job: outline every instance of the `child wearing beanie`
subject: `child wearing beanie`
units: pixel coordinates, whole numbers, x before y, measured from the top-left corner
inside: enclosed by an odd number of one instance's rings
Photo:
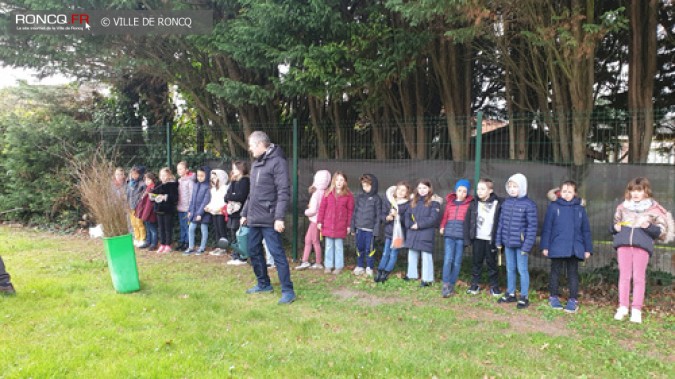
[[[472,196],[468,194],[470,189],[470,182],[465,179],[461,179],[456,182],[454,192],[447,195],[446,200],[447,204],[440,225],[440,232],[444,237],[444,261],[442,275],[443,286],[442,289],[442,296],[446,298],[454,294],[454,288],[459,275],[465,243],[465,233],[467,230],[464,225],[467,211],[472,200]]]

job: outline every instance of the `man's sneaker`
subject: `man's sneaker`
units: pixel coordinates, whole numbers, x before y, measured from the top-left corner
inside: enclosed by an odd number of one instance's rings
[[[319,270],[324,269],[324,266],[322,264],[318,263],[314,263],[310,268],[312,270]]]
[[[367,268],[366,268],[365,272],[366,276],[371,277],[373,277],[373,270],[369,267]]]
[[[503,294],[499,287],[491,287],[490,290],[490,295],[492,295],[494,297],[499,297]]]
[[[194,248],[189,248],[183,252],[183,255],[191,255],[195,253],[196,251],[196,249]]]
[[[443,284],[442,293],[442,297],[444,298],[448,298],[454,294],[454,288],[449,284]]]
[[[245,260],[235,259],[233,259],[227,262],[228,265],[239,266],[247,265],[247,261]]]
[[[468,294],[474,295],[478,295],[479,294],[481,289],[480,288],[479,286],[474,284],[475,285],[471,285],[471,287],[465,292]]]
[[[340,267],[339,269],[337,268],[334,270],[333,270],[332,274],[335,275],[339,275],[342,271],[342,270]]]
[[[332,268],[328,267],[327,266],[324,270],[325,275],[326,274],[330,274],[332,272]]]
[[[278,303],[278,304],[282,305],[286,304],[290,304],[296,300],[296,296],[294,292],[285,292],[281,294],[283,295],[282,296]]]
[[[517,302],[517,297],[516,299],[515,294],[509,294],[507,293],[502,296],[502,297],[498,299],[498,303],[512,303]]]
[[[12,284],[10,283],[3,283],[5,284],[0,284],[0,294],[5,295],[14,295],[17,293],[16,292]]]
[[[260,293],[273,292],[273,288],[271,285],[265,286],[256,285],[246,291],[246,294],[256,294]]]
[[[556,296],[551,296],[549,299],[549,303],[552,309],[559,310],[563,310],[563,307],[558,297]]]
[[[362,267],[358,267],[358,266],[353,270],[353,274],[357,276],[361,275],[365,273],[365,269]]]
[[[302,262],[302,264],[296,267],[295,266],[295,270],[302,271],[300,270],[305,270],[311,267],[311,264],[308,262]]]
[[[614,316],[614,319],[620,321],[621,321],[627,316],[629,312],[627,307],[622,307],[622,306],[618,308]]]
[[[630,322],[637,323],[642,323],[641,310],[636,309],[632,309],[631,311]]]
[[[216,256],[221,256],[226,254],[226,251],[220,248],[217,248],[210,252],[209,251],[209,255]]]
[[[576,299],[570,298],[572,299],[569,299],[564,309],[565,312],[570,313],[576,313],[578,309],[578,303]]]
[[[529,300],[527,297],[523,296],[521,296],[517,303],[517,309],[524,309],[528,307],[529,305]]]

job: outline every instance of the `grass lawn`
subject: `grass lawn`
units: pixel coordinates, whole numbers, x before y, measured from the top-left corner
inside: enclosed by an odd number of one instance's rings
[[[314,271],[292,272],[299,300],[289,306],[276,305],[280,295],[276,273],[272,273],[275,294],[247,295],[243,292],[255,283],[251,268],[226,266],[223,257],[187,257],[177,254],[159,256],[141,251],[137,257],[143,290],[123,296],[114,292],[100,241],[0,226],[0,251],[19,294],[14,297],[0,297],[0,378],[84,377],[88,378],[167,377],[190,378],[219,377],[262,377],[285,378],[308,377],[575,377],[675,377],[675,315],[645,315],[643,325],[613,321],[613,308],[581,304],[581,312],[573,316],[551,310],[533,295],[530,308],[519,312],[514,305],[498,305],[484,294],[472,297],[462,292],[449,300],[440,298],[440,285],[425,289],[393,277],[383,286],[345,272],[337,278]]]

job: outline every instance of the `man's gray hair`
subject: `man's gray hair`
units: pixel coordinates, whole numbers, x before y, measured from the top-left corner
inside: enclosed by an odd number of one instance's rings
[[[266,147],[270,146],[271,142],[269,137],[265,132],[261,131],[255,131],[250,134],[249,139],[250,143],[261,143]]]

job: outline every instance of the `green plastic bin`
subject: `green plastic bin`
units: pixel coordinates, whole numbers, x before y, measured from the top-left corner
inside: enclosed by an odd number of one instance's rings
[[[140,290],[140,285],[133,241],[131,234],[120,236],[103,238],[104,246],[110,272],[115,290],[119,293],[128,293]]]

